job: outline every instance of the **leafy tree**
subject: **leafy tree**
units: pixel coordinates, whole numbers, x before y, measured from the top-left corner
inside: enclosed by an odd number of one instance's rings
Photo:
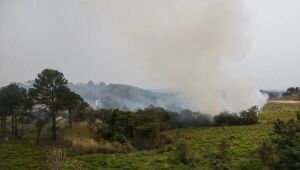
[[[257,106],[254,106],[252,107],[246,111],[241,112],[240,115],[243,124],[253,124],[257,123],[258,119],[258,114],[259,110]]]
[[[64,77],[63,73],[60,72],[56,70],[46,69],[41,72],[35,80],[33,84],[33,89],[32,87],[29,91],[31,96],[36,106],[37,105],[38,105],[46,107],[48,111],[49,117],[51,117],[52,121],[52,138],[55,142],[56,140],[56,119],[58,115],[58,112],[63,109],[62,103],[62,99],[61,98],[65,88],[67,88],[67,81]]]
[[[0,125],[1,130],[2,129],[6,129],[7,116],[8,117],[9,116],[9,112],[8,112],[6,107],[0,105],[0,120],[1,118]],[[1,97],[1,93],[0,95]]]
[[[241,119],[238,115],[233,113],[223,112],[224,113],[220,113],[220,114],[215,116],[214,119],[216,125],[219,126],[227,125],[231,126],[236,125],[240,125],[241,123]]]
[[[22,136],[22,131],[19,131],[18,124],[18,122],[24,118],[26,112],[32,107],[32,103],[29,97],[28,97],[26,89],[18,87],[16,84],[11,84],[7,86],[0,89],[0,108],[1,118],[2,116],[1,122],[2,128],[5,128],[6,117],[11,115],[11,121],[12,135],[19,138]],[[23,125],[22,123],[22,129],[20,130],[23,130]]]
[[[68,112],[66,116],[69,122],[70,129],[71,128],[72,128],[73,117],[78,113],[85,111],[89,106],[81,97],[80,95],[79,95],[67,88],[65,88],[65,92],[62,95],[62,105]]]
[[[141,125],[138,126],[134,128],[134,134],[133,139],[134,137],[134,142],[135,146],[139,149],[147,149],[151,148],[155,144],[155,140],[156,140],[159,133],[159,123],[155,122],[153,123],[148,123]]]
[[[147,108],[148,109],[138,111],[134,113],[129,111],[113,110],[106,110],[102,109],[85,115],[89,115],[88,122],[89,126],[92,131],[96,132],[96,137],[93,137],[97,140],[103,139],[108,140],[116,141],[123,144],[130,142],[138,149],[150,148],[154,147],[156,143],[159,136],[159,132],[170,129],[174,127],[170,117],[167,112],[161,109]]]

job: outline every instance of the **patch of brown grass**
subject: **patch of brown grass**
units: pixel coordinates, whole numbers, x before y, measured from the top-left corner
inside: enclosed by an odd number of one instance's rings
[[[91,131],[87,124],[83,123],[78,123],[80,124],[74,124],[73,128],[69,129],[67,129],[64,133],[63,137],[62,142],[63,145],[68,146],[73,150],[79,153],[95,153],[99,152],[104,153],[126,153],[130,152],[134,150],[130,142],[126,142],[122,144],[118,142],[113,141],[113,142],[108,141],[101,139],[103,140],[98,141],[93,138],[95,136],[94,132]]]

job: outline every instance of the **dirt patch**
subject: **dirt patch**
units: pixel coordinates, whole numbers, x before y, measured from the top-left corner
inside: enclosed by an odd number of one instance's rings
[[[296,101],[286,100],[270,100],[267,102],[272,103],[276,103],[289,104],[295,104],[300,103],[300,101]]]

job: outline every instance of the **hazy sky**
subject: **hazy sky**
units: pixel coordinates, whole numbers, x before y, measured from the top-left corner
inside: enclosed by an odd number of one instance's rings
[[[122,83],[134,85],[146,88],[166,88],[167,85],[162,85],[160,75],[154,74],[147,58],[134,44],[130,36],[121,29],[121,25],[128,24],[115,13],[120,10],[130,13],[129,9],[122,8],[123,3],[129,3],[133,4],[138,1],[108,0],[0,0],[0,85],[33,79],[43,68],[53,68],[62,71],[69,80],[75,82],[86,82],[90,80],[97,82],[102,81],[112,83]],[[235,66],[252,77],[260,88],[269,89],[279,89],[291,86],[300,86],[300,37],[300,0],[245,0],[248,26],[247,31],[250,35],[249,51],[246,58]],[[151,3],[151,0],[139,0],[139,3]]]

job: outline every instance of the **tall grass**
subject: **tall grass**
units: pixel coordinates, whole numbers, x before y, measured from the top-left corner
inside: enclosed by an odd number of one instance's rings
[[[50,151],[49,165],[51,170],[62,170],[64,165],[64,161],[66,160],[66,153],[60,148],[53,148],[51,152]]]

